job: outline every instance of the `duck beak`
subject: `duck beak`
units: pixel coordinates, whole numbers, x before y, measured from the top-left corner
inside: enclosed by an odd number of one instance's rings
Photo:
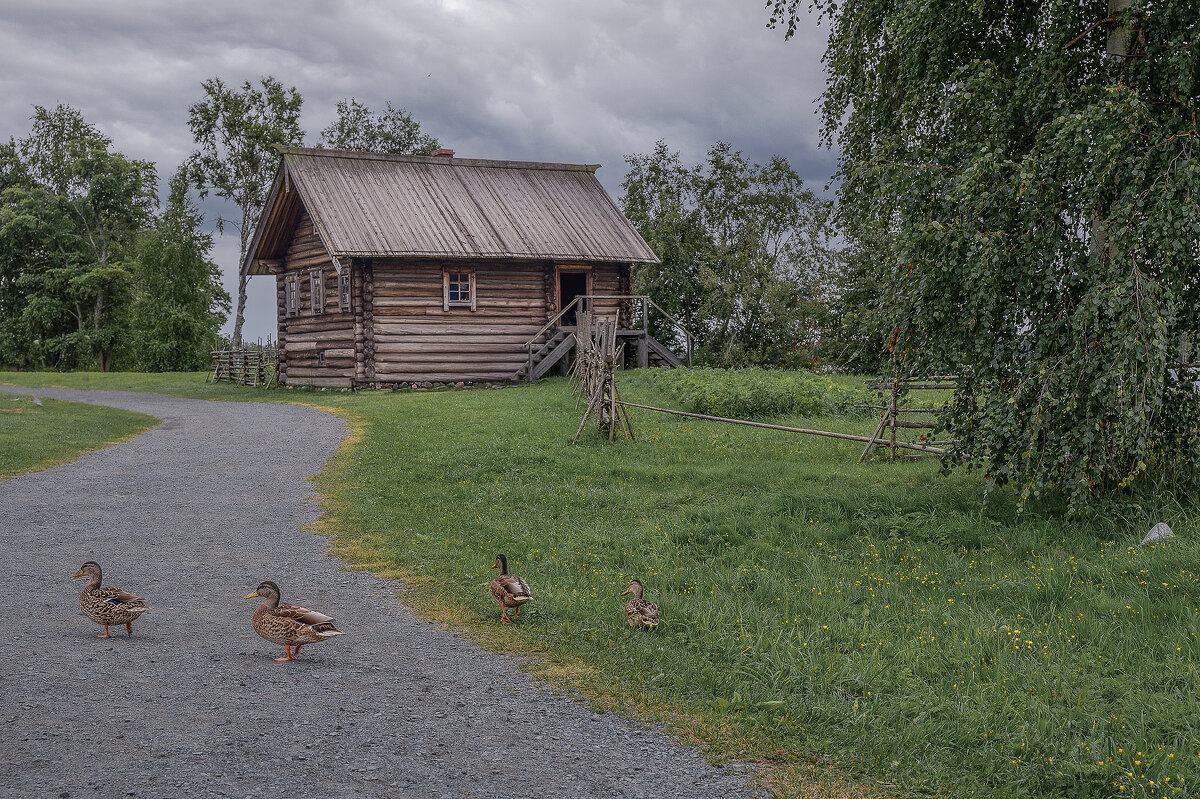
[[[70,578],[73,580],[77,578],[87,576],[84,571],[80,570]]]
[[[632,593],[632,589],[626,589],[625,591],[620,594],[620,596],[628,595]]]
[[[260,595],[255,591],[245,596],[244,598],[258,598]]]

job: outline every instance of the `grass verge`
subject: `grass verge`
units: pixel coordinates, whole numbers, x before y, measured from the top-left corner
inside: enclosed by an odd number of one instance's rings
[[[1199,574],[1195,507],[1151,495],[1071,520],[1051,501],[1018,511],[1013,497],[996,491],[985,508],[973,477],[939,475],[935,461],[854,464],[860,448],[843,442],[632,412],[638,441],[610,443],[591,433],[570,445],[580,414],[564,380],[498,391],[322,393],[254,390],[201,384],[199,377],[167,376],[156,390],[193,396],[314,402],[352,418],[352,436],[317,481],[328,502],[320,525],[337,552],[358,565],[413,581],[407,600],[424,616],[470,632],[490,647],[532,655],[528,669],[605,707],[665,722],[680,735],[706,743],[713,760],[746,759],[769,764],[760,778],[780,796],[927,794],[963,797],[1187,794],[1200,776]],[[497,551],[531,584],[536,598],[515,625],[500,626],[486,587]],[[623,625],[621,590],[636,575],[666,620],[653,634],[634,633]],[[873,419],[833,417],[806,420],[803,426],[870,434]],[[623,376],[622,391],[630,400],[663,403],[654,386],[633,374]],[[1163,546],[1142,549],[1136,543],[1155,520],[1171,523],[1178,537]],[[154,380],[135,375],[129,387],[154,391]],[[99,376],[104,388],[120,388],[124,376]],[[48,378],[0,374],[0,382]]]
[[[159,420],[147,415],[112,408],[41,398],[42,406],[35,405],[34,398],[0,393],[0,480],[17,474],[46,469],[74,460],[88,452],[120,443],[159,424]]]

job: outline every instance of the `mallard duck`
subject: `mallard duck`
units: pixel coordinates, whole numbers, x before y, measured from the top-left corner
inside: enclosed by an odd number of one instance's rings
[[[517,576],[508,574],[507,567],[507,560],[505,554],[498,554],[495,562],[492,568],[500,568],[500,573],[490,584],[489,589],[491,594],[501,605],[502,614],[501,621],[506,622],[510,621],[506,611],[508,607],[514,607],[514,614],[511,620],[515,621],[519,613],[520,606],[532,599],[528,585],[523,579]]]
[[[101,587],[102,579],[102,570],[99,564],[92,560],[84,563],[72,578],[89,577],[89,582],[81,592],[79,598],[79,605],[83,615],[95,622],[104,626],[106,632],[99,638],[111,638],[109,624],[125,624],[128,638],[132,636],[131,623],[149,608],[145,604],[145,600],[120,587]]]
[[[625,606],[625,612],[629,626],[644,629],[652,629],[658,625],[660,620],[659,610],[656,604],[642,598],[644,588],[642,583],[636,579],[631,581],[627,590],[623,592],[621,596],[632,594],[634,598],[628,601]]]
[[[286,656],[274,659],[279,662],[293,660],[302,645],[315,643],[343,633],[333,626],[334,619],[321,613],[294,604],[280,604],[281,593],[277,584],[272,581],[265,581],[244,598],[263,598],[264,602],[255,611],[252,618],[252,626],[261,637],[273,643],[286,646]]]

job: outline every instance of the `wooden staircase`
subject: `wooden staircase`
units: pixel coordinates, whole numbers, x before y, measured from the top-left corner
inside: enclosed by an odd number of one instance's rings
[[[518,369],[514,376],[517,381],[526,380],[535,381],[541,378],[555,366],[561,362],[575,346],[576,340],[574,333],[568,330],[557,328],[548,336],[538,349],[532,351],[529,360]]]
[[[588,306],[579,303],[599,299],[630,301],[640,305],[640,326],[635,322],[632,327],[615,331],[616,337],[626,340],[627,352],[630,352],[637,367],[657,366],[675,368],[691,365],[692,340],[690,335],[680,322],[655,304],[647,295],[581,295],[575,298],[530,339],[524,346],[527,352],[527,361],[518,368],[512,377],[514,381],[536,381],[558,366],[562,366],[564,375],[566,360],[577,343],[574,329],[559,326],[564,316],[573,308],[584,309]],[[649,315],[655,309],[683,334],[687,351],[683,358],[650,335]]]

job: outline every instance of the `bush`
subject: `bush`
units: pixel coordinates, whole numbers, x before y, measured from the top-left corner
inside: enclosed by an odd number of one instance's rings
[[[801,371],[772,371],[756,368],[729,370],[705,368],[671,370],[663,369],[644,371],[646,383],[681,405],[684,410],[712,415],[745,419],[785,416],[837,416],[864,415],[870,412],[853,406],[873,401],[874,397],[864,389],[854,389],[838,385],[828,378]]]

